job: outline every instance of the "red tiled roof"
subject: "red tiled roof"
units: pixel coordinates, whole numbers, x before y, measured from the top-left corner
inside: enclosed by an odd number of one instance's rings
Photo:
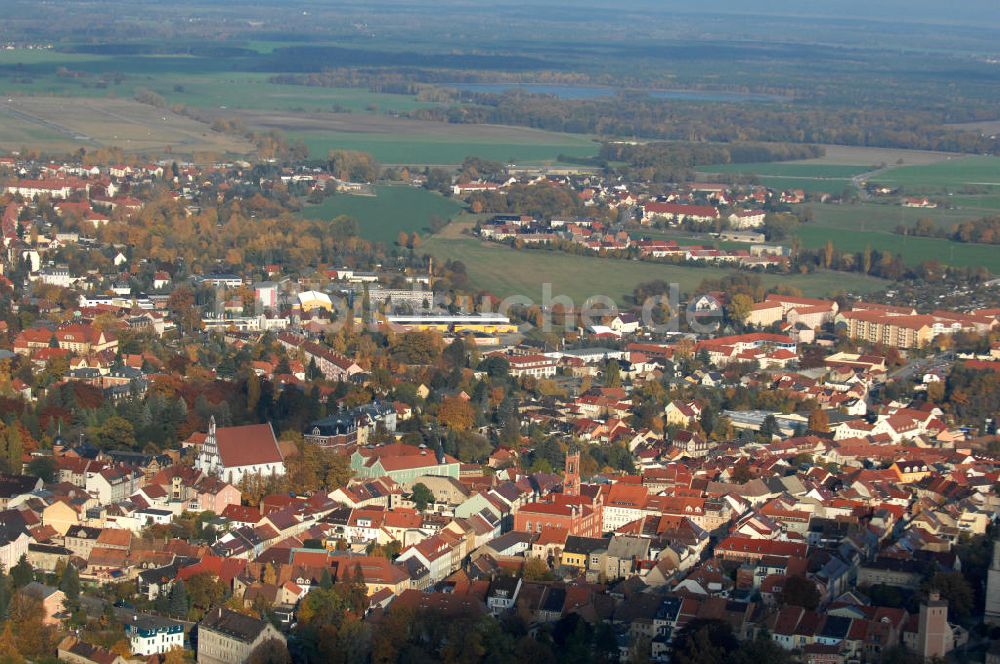
[[[221,427],[216,430],[216,440],[219,453],[224,465],[228,467],[248,466],[261,464],[278,463],[283,461],[271,424],[258,424],[233,427]]]

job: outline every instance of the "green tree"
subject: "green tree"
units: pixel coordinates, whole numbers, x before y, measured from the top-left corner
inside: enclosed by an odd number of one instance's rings
[[[332,576],[328,567],[324,568],[320,580],[320,587],[325,590],[328,590],[332,588],[333,584]]]
[[[0,568],[0,621],[5,620],[7,617],[14,590],[13,580],[10,575],[2,572],[2,568]]]
[[[29,583],[34,580],[34,571],[32,566],[27,559],[26,554],[23,553],[17,564],[11,570],[10,575],[15,589],[21,589]]]
[[[607,387],[620,387],[622,382],[621,379],[620,366],[617,360],[613,359],[609,359],[605,364],[604,373],[604,385]]]
[[[962,572],[937,572],[924,587],[925,591],[938,591],[942,598],[948,601],[950,609],[960,618],[964,619],[970,616],[974,608],[974,594],[972,588]]]
[[[56,475],[56,465],[53,459],[48,456],[43,456],[39,457],[35,457],[27,464],[27,474],[40,478],[43,482],[48,483],[52,482]]]
[[[692,620],[675,637],[671,661],[680,664],[729,664],[729,658],[739,645],[732,633],[731,627],[726,623],[716,620]]]
[[[59,589],[65,594],[66,598],[71,604],[71,606],[75,606],[79,599],[80,591],[80,580],[75,566],[71,563],[66,565],[59,583]]]
[[[786,578],[783,588],[782,595],[782,599],[783,603],[795,606],[799,606],[809,610],[813,610],[818,606],[821,596],[814,582],[803,576],[796,575]]]
[[[434,494],[424,483],[417,483],[412,487],[411,499],[414,503],[417,509],[422,511],[430,504],[434,502]]]
[[[780,434],[780,427],[774,415],[768,414],[764,419],[760,427],[759,433],[763,437],[770,439],[772,436]]]
[[[183,579],[179,579],[174,584],[170,591],[169,598],[168,610],[171,615],[182,618],[187,616],[189,609],[189,601],[185,583]]]
[[[134,428],[131,422],[120,416],[114,414],[97,427],[91,428],[91,435],[102,449],[125,449],[133,447],[136,443]]]

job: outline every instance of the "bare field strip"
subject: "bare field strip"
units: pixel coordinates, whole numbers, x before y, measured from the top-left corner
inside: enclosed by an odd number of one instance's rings
[[[847,165],[875,165],[884,163],[888,165],[893,165],[900,161],[906,165],[923,165],[935,163],[966,155],[954,153],[918,150],[856,146],[828,145],[821,145],[825,150],[825,156],[813,159],[801,160],[793,162],[800,164]]]
[[[0,113],[15,117],[21,124],[32,124],[56,138],[56,142],[63,144],[114,146],[129,152],[163,152],[169,146],[172,151],[185,154],[194,152],[247,153],[253,150],[253,146],[245,140],[211,131],[206,125],[163,109],[156,108],[131,100],[121,99],[40,97],[18,97],[0,101]],[[8,142],[6,136],[0,133],[0,144]]]
[[[571,144],[574,140],[574,136],[528,128],[482,124],[454,124],[364,113],[305,113],[262,111],[246,111],[231,109],[229,115],[238,114],[247,125],[296,132],[336,132],[366,134],[384,134],[403,137],[442,136],[453,140],[464,138],[487,141],[497,140],[530,143],[536,141],[550,141],[556,138]],[[216,115],[225,116],[227,111],[214,111]]]

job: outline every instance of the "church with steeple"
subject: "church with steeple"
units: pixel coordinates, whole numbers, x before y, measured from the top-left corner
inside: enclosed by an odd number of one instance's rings
[[[270,424],[263,424],[232,427],[217,427],[214,416],[210,420],[207,435],[194,464],[195,468],[208,474],[218,476],[224,481],[236,485],[247,475],[284,475],[285,469],[282,454]]]

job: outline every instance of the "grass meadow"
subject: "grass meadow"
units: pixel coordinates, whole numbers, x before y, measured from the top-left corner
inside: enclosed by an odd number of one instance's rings
[[[465,264],[474,286],[500,296],[523,295],[541,303],[543,283],[552,283],[552,295],[568,295],[578,305],[591,296],[604,295],[612,298],[621,306],[639,283],[658,279],[679,284],[682,292],[692,292],[705,278],[718,278],[733,272],[722,268],[698,267],[564,254],[540,250],[515,250],[498,244],[486,243],[471,238],[451,239],[432,237],[422,245],[422,250],[440,259],[460,260]],[[796,287],[810,295],[829,295],[842,291],[862,293],[886,288],[886,281],[860,275],[830,272],[820,272],[807,275],[761,275],[767,285],[783,284]]]
[[[376,196],[362,196],[339,194],[328,198],[318,205],[307,205],[301,213],[307,219],[332,219],[340,215],[347,215],[357,220],[361,237],[390,245],[395,242],[401,231],[409,233],[416,232],[422,236],[428,235],[426,229],[432,217],[437,216],[448,220],[461,212],[463,206],[457,202],[433,192],[404,185],[376,187]]]

